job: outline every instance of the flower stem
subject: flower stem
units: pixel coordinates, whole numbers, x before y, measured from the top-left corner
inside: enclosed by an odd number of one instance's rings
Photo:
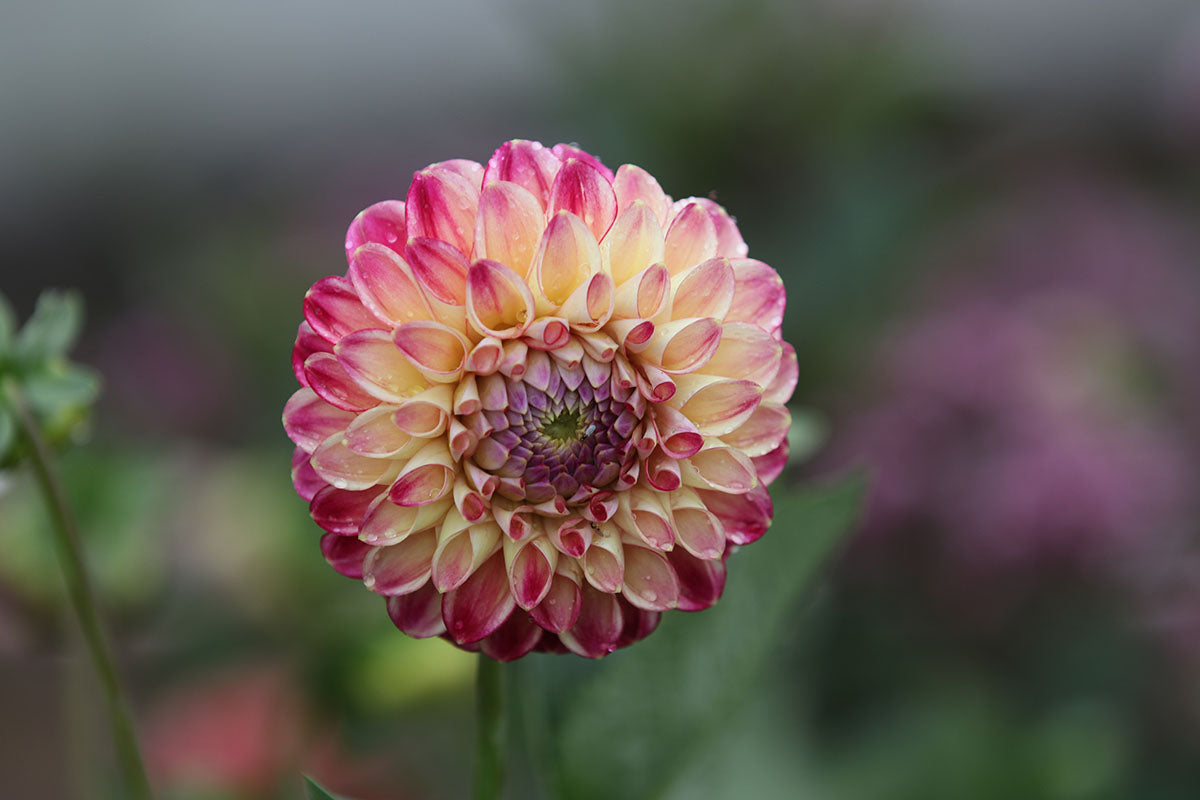
[[[126,700],[122,691],[114,659],[104,632],[87,572],[76,523],[55,467],[52,453],[44,438],[20,388],[14,380],[8,378],[2,385],[30,447],[34,473],[52,518],[55,542],[69,595],[95,669],[106,697],[115,746],[129,797],[135,800],[151,800],[152,796],[143,766]]]
[[[498,800],[502,795],[503,786],[504,712],[502,664],[480,653],[478,660],[477,677],[477,718],[475,788],[474,795],[475,800]]]

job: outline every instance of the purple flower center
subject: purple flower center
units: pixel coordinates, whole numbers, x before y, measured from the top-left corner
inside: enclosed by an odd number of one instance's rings
[[[472,457],[477,466],[501,479],[496,493],[515,501],[536,504],[559,498],[568,505],[582,504],[598,492],[610,488],[637,463],[637,454],[632,445],[634,431],[642,424],[642,415],[635,406],[635,391],[615,389],[612,375],[588,376],[580,369],[554,369],[540,387],[520,378],[505,379],[506,401],[504,409],[481,410],[462,419],[467,428],[483,433]]]

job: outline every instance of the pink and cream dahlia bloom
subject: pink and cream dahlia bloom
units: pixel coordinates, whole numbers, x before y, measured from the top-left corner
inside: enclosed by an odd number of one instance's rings
[[[720,598],[730,549],[759,539],[770,523],[773,507],[766,489],[786,461],[787,408],[797,375],[795,352],[779,335],[786,297],[775,270],[751,258],[733,219],[709,198],[670,199],[646,170],[628,164],[613,172],[579,148],[515,140],[502,145],[485,165],[463,159],[436,163],[416,173],[404,199],[379,202],[357,215],[346,236],[347,273],[319,280],[307,293],[292,360],[300,387],[283,410],[284,427],[295,444],[293,482],[323,530],[322,551],[334,568],[383,596],[396,627],[416,637],[443,636],[459,646],[507,661],[537,649],[600,657],[651,633],[664,610],[702,610]]]

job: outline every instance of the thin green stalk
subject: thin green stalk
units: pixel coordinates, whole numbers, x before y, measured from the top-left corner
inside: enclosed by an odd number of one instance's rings
[[[121,687],[114,659],[104,632],[87,572],[76,524],[55,466],[52,452],[44,439],[19,386],[10,378],[2,385],[24,435],[30,446],[34,473],[52,518],[55,542],[69,595],[95,669],[106,696],[114,742],[129,797],[133,800],[151,800],[152,796],[134,732],[131,715]]]
[[[500,800],[503,791],[504,713],[502,664],[480,653],[478,658],[477,679],[477,713],[475,787],[474,800]]]

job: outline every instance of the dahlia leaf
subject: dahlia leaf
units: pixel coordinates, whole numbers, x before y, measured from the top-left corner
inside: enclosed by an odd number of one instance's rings
[[[10,449],[14,444],[16,431],[14,421],[9,411],[2,405],[0,405],[0,465],[4,464]]]
[[[96,398],[99,390],[99,379],[94,373],[84,368],[71,365],[64,368],[38,373],[30,376],[21,384],[30,405],[36,413],[44,418],[86,407]]]
[[[333,794],[318,784],[310,777],[304,775],[306,784],[306,794],[307,800],[351,800],[342,796]]]
[[[525,732],[546,763],[558,766],[547,778],[557,782],[558,795],[576,798],[655,798],[668,789],[687,762],[687,756],[722,730],[722,723],[755,684],[778,639],[786,636],[798,601],[854,525],[864,488],[862,477],[852,477],[830,487],[775,492],[775,525],[761,545],[733,554],[728,570],[741,575],[729,581],[723,600],[701,614],[666,615],[658,631],[634,648],[614,654],[594,668],[541,657],[518,665],[518,695],[514,700],[526,705],[532,718],[539,704],[528,705],[529,697],[551,691],[542,710],[545,720],[528,718]]]
[[[27,364],[64,355],[77,339],[82,325],[82,303],[77,293],[50,290],[42,293],[37,302],[34,312],[16,337],[14,354],[19,361]]]

